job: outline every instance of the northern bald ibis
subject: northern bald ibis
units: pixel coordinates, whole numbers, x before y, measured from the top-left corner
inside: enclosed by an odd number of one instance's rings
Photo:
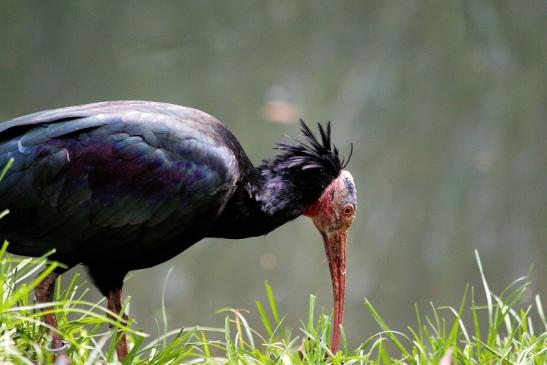
[[[347,232],[354,219],[356,204],[356,190],[351,174],[343,168],[347,165],[331,141],[331,127],[318,124],[320,137],[316,137],[305,123],[300,122],[304,142],[277,143],[278,155],[254,167],[238,141],[219,120],[199,110],[171,104],[139,101],[112,101],[44,111],[16,118],[0,124],[0,167],[13,157],[14,162],[0,185],[0,202],[11,211],[0,223],[1,238],[9,239],[9,252],[37,257],[55,248],[52,258],[67,265],[50,274],[34,290],[39,303],[51,301],[56,278],[65,271],[80,263],[86,266],[97,287],[107,298],[108,307],[112,312],[121,314],[121,295],[124,278],[128,271],[150,267],[170,259],[205,237],[218,237],[234,239],[263,235],[301,215],[310,217],[322,236],[330,270],[334,297],[334,319],[331,344],[332,352],[337,352],[344,307]],[[51,331],[51,346],[54,350],[66,347],[57,332]],[[128,353],[126,340],[123,336],[117,347],[118,358],[123,359]],[[49,313],[44,320],[49,326],[56,327],[56,317]]]

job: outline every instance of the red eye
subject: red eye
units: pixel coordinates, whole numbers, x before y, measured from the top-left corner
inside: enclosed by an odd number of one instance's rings
[[[349,216],[353,214],[354,210],[354,207],[352,205],[348,204],[346,205],[345,205],[343,209],[343,213],[345,216]]]

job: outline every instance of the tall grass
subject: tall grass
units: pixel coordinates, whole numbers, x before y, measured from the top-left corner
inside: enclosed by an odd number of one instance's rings
[[[536,295],[532,304],[525,306],[520,304],[529,284],[525,278],[516,279],[499,295],[490,292],[480,259],[476,256],[484,286],[480,290],[470,287],[466,288],[460,304],[456,307],[436,307],[432,303],[426,314],[416,306],[417,326],[399,331],[392,329],[368,299],[363,305],[378,324],[380,332],[364,341],[355,349],[349,349],[346,340],[337,355],[329,351],[331,320],[329,314],[317,312],[315,295],[310,296],[307,320],[302,321],[298,329],[292,330],[285,324],[271,287],[265,283],[266,301],[256,301],[256,309],[262,323],[261,329],[250,328],[244,312],[232,309],[223,309],[218,312],[225,316],[224,328],[193,327],[167,332],[156,338],[122,324],[121,320],[107,316],[104,301],[90,302],[85,299],[89,290],[77,275],[65,276],[69,281],[63,290],[58,284],[53,303],[35,304],[33,290],[40,279],[56,268],[57,263],[48,262],[46,258],[18,259],[6,253],[7,243],[0,250],[0,362],[10,364],[51,364],[55,360],[47,349],[48,329],[41,319],[41,314],[45,311],[57,314],[59,331],[70,346],[66,353],[74,364],[116,363],[115,346],[120,329],[128,333],[131,350],[123,364],[222,364],[439,364],[450,353],[453,362],[459,364],[547,364],[547,323],[540,297]],[[111,325],[119,331],[110,330]]]

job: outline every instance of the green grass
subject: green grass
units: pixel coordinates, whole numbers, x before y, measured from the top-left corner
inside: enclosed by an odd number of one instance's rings
[[[218,312],[225,316],[224,328],[193,327],[168,332],[157,338],[153,338],[133,328],[131,323],[126,327],[106,316],[104,301],[90,302],[85,299],[89,289],[77,275],[64,275],[66,290],[56,290],[54,303],[43,305],[35,304],[33,289],[41,278],[57,266],[44,258],[18,259],[6,253],[6,243],[0,250],[0,363],[27,364],[53,364],[53,357],[47,350],[47,331],[41,319],[42,310],[57,313],[61,335],[71,344],[67,352],[73,364],[98,364],[116,362],[115,350],[116,332],[109,329],[108,324],[128,333],[131,350],[124,363],[129,364],[227,363],[235,364],[438,364],[446,351],[452,351],[454,364],[547,364],[547,323],[539,295],[535,296],[533,304],[524,307],[520,304],[529,285],[523,277],[512,283],[498,296],[490,291],[477,254],[483,285],[480,290],[470,287],[465,290],[461,303],[456,307],[437,307],[432,304],[425,315],[422,309],[416,308],[417,326],[399,332],[392,329],[368,300],[364,301],[363,311],[368,311],[378,324],[379,333],[367,339],[355,349],[349,348],[344,340],[340,353],[332,355],[329,350],[330,317],[324,313],[318,313],[315,296],[310,296],[308,317],[297,330],[288,328],[277,306],[272,288],[267,283],[265,301],[256,301],[256,310],[262,322],[261,329],[250,328],[244,312],[231,309],[223,309]]]

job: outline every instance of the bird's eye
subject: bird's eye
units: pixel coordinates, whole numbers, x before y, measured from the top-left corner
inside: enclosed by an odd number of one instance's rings
[[[349,216],[353,214],[354,210],[354,207],[350,204],[346,204],[343,209],[343,211],[342,211],[345,216]]]

